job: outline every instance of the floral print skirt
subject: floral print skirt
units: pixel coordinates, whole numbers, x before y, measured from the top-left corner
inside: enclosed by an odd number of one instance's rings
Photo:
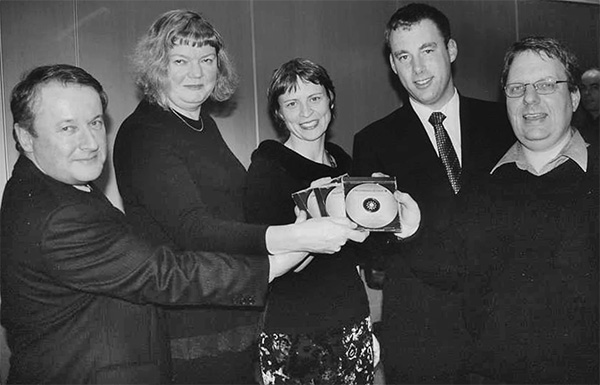
[[[264,384],[352,384],[361,385],[373,383],[373,350],[372,329],[369,317],[358,323],[317,333],[301,334],[261,333],[259,346],[260,352],[260,365]]]

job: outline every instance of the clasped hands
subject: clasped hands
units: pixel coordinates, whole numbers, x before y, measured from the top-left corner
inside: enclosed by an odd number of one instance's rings
[[[369,236],[370,232],[363,229],[358,229],[358,225],[345,217],[324,217],[307,219],[307,213],[295,207],[296,219],[294,224],[282,226],[272,226],[267,229],[266,240],[273,274],[270,275],[270,280],[282,275],[293,268],[296,273],[305,268],[314,258],[313,253],[332,254],[337,252],[350,240],[361,243]],[[418,205],[410,195],[396,190],[394,196],[398,204],[399,216],[401,224],[401,232],[394,233],[397,238],[404,239],[410,237],[419,229],[421,214]],[[317,187],[329,183],[332,179],[327,177],[313,181],[310,187]],[[383,173],[373,173],[372,177],[385,177]]]

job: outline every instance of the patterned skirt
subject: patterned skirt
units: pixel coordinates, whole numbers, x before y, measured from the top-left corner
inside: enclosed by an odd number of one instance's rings
[[[372,329],[369,317],[358,323],[331,329],[318,333],[300,334],[262,333],[260,339],[260,363],[263,381],[265,385],[276,384],[307,384],[311,385],[324,384],[352,384],[361,385],[373,383],[373,341]]]

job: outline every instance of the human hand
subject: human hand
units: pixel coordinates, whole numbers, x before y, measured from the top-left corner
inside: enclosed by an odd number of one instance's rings
[[[295,273],[301,272],[304,268],[306,268],[314,258],[314,256],[309,254],[293,271]]]
[[[372,334],[373,341],[373,351],[374,363],[373,367],[375,367],[379,364],[381,355],[380,353],[381,351],[379,342],[375,335],[376,334]]]
[[[332,180],[332,178],[330,177],[322,177],[311,182],[310,187],[310,188],[314,188],[322,186],[329,184]]]
[[[309,219],[304,222],[295,224],[295,234],[301,249],[313,253],[320,253],[331,254],[339,251],[344,244],[349,240],[361,243],[368,237],[369,232],[364,230],[358,230],[355,223],[344,217],[325,217],[321,218],[315,218]]]
[[[304,252],[290,252],[274,255],[269,255],[269,261],[270,265],[269,272],[269,283],[273,281],[274,279],[283,275],[296,266],[300,265],[303,269],[310,261],[304,263],[305,260],[313,257],[311,256],[307,258],[308,253]]]
[[[401,224],[401,231],[393,234],[398,238],[403,239],[412,236],[419,228],[421,219],[421,215],[419,206],[409,194],[397,190],[393,193],[395,198],[398,203],[399,216]],[[372,173],[372,177],[388,177],[389,175],[379,172]]]
[[[419,206],[409,194],[396,190],[394,193],[394,197],[398,203],[398,207],[400,215],[401,231],[393,234],[397,237],[401,239],[407,238],[413,235],[418,229],[420,225],[421,217]]]

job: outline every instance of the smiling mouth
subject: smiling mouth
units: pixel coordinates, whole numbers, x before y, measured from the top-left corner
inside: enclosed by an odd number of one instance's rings
[[[301,123],[299,124],[302,129],[304,129],[308,130],[316,128],[318,124],[318,121],[316,120],[312,120],[312,121]]]
[[[547,114],[545,113],[529,113],[523,115],[523,119],[527,121],[534,121],[543,119],[547,117]]]
[[[88,163],[89,162],[94,162],[98,160],[99,159],[99,155],[98,153],[94,153],[94,155],[84,158],[76,159],[76,161]]]
[[[428,78],[414,81],[414,83],[417,87],[418,88],[423,88],[427,86],[432,82],[433,78],[434,77],[430,77]]]

